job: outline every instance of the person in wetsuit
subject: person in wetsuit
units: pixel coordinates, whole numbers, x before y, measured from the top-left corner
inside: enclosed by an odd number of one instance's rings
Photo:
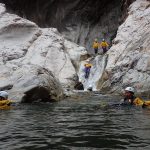
[[[88,63],[87,62],[84,66],[86,67],[84,68],[85,74],[85,79],[87,79],[89,77],[91,68],[92,66],[92,64]]]
[[[142,108],[150,108],[150,100],[147,100],[145,101],[140,98],[135,96],[135,91],[133,87],[126,87],[124,90],[124,99],[123,99],[118,103],[106,105],[107,104],[102,105],[101,103],[101,108],[116,108],[122,106],[142,106]]]
[[[124,94],[124,98],[125,99],[121,100],[120,105],[135,105],[138,106],[136,105],[140,106],[141,105],[142,106],[143,104],[143,100],[139,98],[134,95],[135,91],[133,87],[127,87],[126,89],[125,87]]]

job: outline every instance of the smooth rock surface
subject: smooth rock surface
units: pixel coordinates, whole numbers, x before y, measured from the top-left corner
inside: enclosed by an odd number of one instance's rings
[[[87,55],[86,49],[64,39],[64,37],[54,28],[40,28],[34,23],[13,14],[7,13],[4,5],[0,4],[0,42],[0,70],[1,68],[0,77],[1,77],[0,88],[2,90],[9,90],[10,98],[19,101],[21,100],[30,102],[36,100],[48,101],[48,100],[58,100],[62,98],[64,94],[64,89],[68,88],[73,89],[77,75],[74,65],[76,65],[76,69],[78,69],[79,64],[82,59],[82,57]],[[74,61],[74,64],[71,62]]]

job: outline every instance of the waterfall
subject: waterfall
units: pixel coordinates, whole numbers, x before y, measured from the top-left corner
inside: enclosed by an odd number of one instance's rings
[[[85,61],[82,61],[80,67],[78,74],[79,78],[79,82],[80,81],[82,82],[84,86],[84,90],[87,91],[88,88],[91,87],[92,87],[93,91],[97,91],[98,90],[97,88],[98,82],[101,78],[105,68],[107,61],[107,54],[103,55],[99,55],[95,57],[92,57]],[[91,65],[92,63],[92,67],[91,68],[89,77],[86,79],[85,80],[84,64],[88,61]]]

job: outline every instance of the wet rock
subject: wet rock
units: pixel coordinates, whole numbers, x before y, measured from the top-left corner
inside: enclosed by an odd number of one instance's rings
[[[82,82],[77,82],[74,87],[74,89],[79,90],[84,90],[84,86],[83,86]]]

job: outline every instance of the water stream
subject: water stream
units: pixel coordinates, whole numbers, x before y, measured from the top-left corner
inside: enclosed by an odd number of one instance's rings
[[[138,149],[142,150],[146,149],[150,149],[150,110],[146,110],[141,108],[133,107],[103,107],[108,103],[114,103],[118,102],[118,98],[96,94],[85,99],[77,100],[64,100],[60,102],[56,103],[44,104],[21,104],[17,106],[10,110],[0,111],[0,150],[96,150],[103,149],[101,150],[124,149],[132,149],[130,150]]]

